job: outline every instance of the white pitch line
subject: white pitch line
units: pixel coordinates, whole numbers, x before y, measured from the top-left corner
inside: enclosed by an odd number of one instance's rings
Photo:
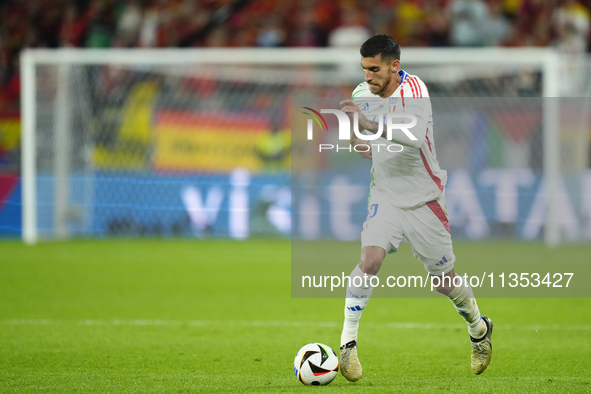
[[[123,320],[95,320],[91,319],[79,320],[33,319],[0,319],[0,325],[17,326],[71,325],[86,326],[182,326],[205,327],[312,327],[331,328],[342,327],[342,322],[275,321],[243,320],[192,320],[188,321],[178,320],[151,320],[145,319]],[[407,322],[375,323],[367,322],[364,326],[377,328],[396,329],[444,329],[453,330],[466,328],[465,324],[444,324]],[[497,327],[503,330],[544,331],[591,331],[591,325],[530,325],[502,324],[497,323]]]

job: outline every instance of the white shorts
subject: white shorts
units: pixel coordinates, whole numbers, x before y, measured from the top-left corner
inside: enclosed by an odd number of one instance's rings
[[[455,256],[453,252],[451,237],[447,216],[447,209],[444,195],[428,203],[411,208],[397,208],[391,204],[386,194],[373,186],[368,206],[368,215],[363,225],[361,236],[362,247],[369,246],[380,246],[388,253],[395,253],[404,237],[412,246],[414,257],[420,260],[429,274],[438,275],[449,272],[454,266]]]

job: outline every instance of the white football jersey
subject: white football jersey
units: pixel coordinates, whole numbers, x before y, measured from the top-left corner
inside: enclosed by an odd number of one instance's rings
[[[369,85],[365,82],[356,87],[352,95],[354,101],[368,119],[378,122],[381,116],[384,120],[384,130],[382,135],[386,137],[386,128],[385,115],[389,112],[413,114],[422,118],[427,124],[427,129],[422,136],[415,135],[419,143],[422,141],[420,148],[404,146],[400,152],[401,147],[397,143],[381,137],[372,141],[368,141],[372,146],[373,165],[371,171],[371,183],[370,190],[375,187],[380,189],[388,195],[395,206],[402,208],[410,208],[437,199],[443,192],[447,179],[447,172],[440,168],[436,156],[431,103],[426,85],[416,76],[408,74],[400,69],[401,84],[389,98],[382,98],[370,92]]]

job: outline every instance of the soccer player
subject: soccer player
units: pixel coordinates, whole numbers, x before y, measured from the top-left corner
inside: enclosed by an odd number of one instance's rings
[[[491,337],[493,325],[490,319],[481,315],[469,284],[454,271],[454,256],[446,209],[444,193],[447,175],[439,166],[436,156],[431,104],[427,87],[419,78],[400,69],[400,47],[390,35],[377,34],[366,41],[360,48],[361,63],[366,80],[354,89],[352,98],[341,102],[345,113],[358,117],[359,129],[365,134],[378,139],[370,141],[352,135],[351,142],[364,157],[372,159],[370,194],[368,208],[369,212],[361,234],[362,245],[360,262],[351,273],[345,303],[345,317],[340,346],[341,370],[344,377],[354,382],[362,377],[362,368],[358,357],[357,346],[359,320],[372,294],[371,280],[378,272],[387,253],[395,253],[404,237],[411,244],[414,256],[423,264],[438,292],[448,297],[458,312],[466,320],[472,346],[471,359],[472,372],[481,374],[490,363],[492,352]],[[393,129],[389,141],[385,132],[378,138],[374,135],[386,129],[385,122],[378,121],[390,112],[416,117],[416,125],[407,129],[410,135],[401,129]],[[396,145],[391,149],[385,149],[389,145]]]

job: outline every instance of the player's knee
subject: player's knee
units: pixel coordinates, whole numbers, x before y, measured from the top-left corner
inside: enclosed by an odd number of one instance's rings
[[[381,267],[384,257],[379,254],[373,254],[369,253],[362,257],[360,267],[363,272],[370,275],[376,275]]]
[[[454,289],[453,287],[445,286],[440,286],[435,288],[437,292],[438,292],[446,296],[449,296],[453,290]]]
[[[431,275],[433,276],[432,280],[435,286],[434,287],[436,291],[444,295],[449,296],[454,289],[453,281],[453,277],[444,274],[439,276]]]

